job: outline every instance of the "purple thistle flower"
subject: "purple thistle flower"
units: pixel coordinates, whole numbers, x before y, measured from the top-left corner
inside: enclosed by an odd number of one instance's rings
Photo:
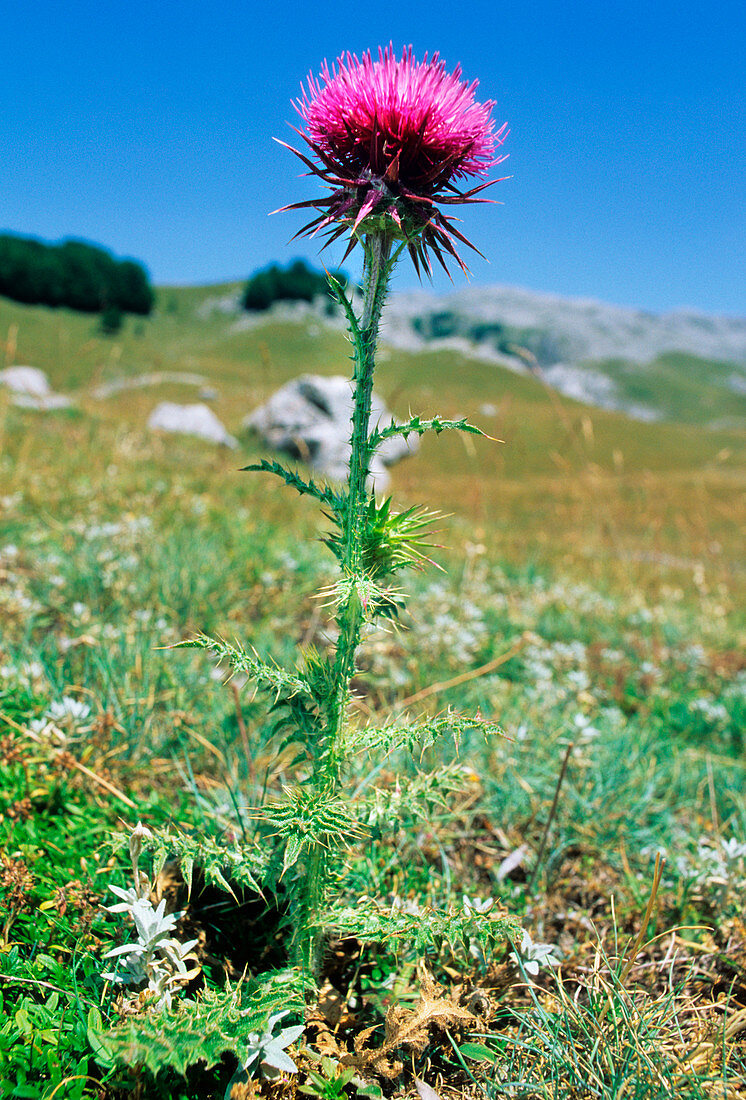
[[[341,56],[330,71],[325,61],[318,79],[311,75],[296,107],[306,127],[296,130],[313,152],[316,162],[285,143],[331,191],[331,195],[286,206],[284,210],[314,207],[318,213],[295,237],[327,231],[326,246],[352,229],[345,259],[362,235],[370,233],[406,241],[417,273],[432,273],[429,253],[433,253],[447,272],[444,253],[450,254],[466,272],[467,268],[457,253],[453,237],[477,251],[439,206],[492,201],[476,196],[497,179],[462,192],[454,183],[469,176],[483,176],[506,157],[494,155],[508,133],[505,125],[496,131],[492,117],[493,101],[475,102],[476,83],[462,82],[460,65],[450,74],[437,53],[417,63],[410,46],[397,61],[391,44],[373,60],[370,54]]]

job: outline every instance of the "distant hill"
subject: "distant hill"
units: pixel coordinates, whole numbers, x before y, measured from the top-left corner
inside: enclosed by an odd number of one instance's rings
[[[621,411],[643,420],[672,419],[732,427],[746,422],[746,318],[714,316],[686,309],[660,314],[583,299],[568,299],[517,288],[497,286],[462,289],[444,296],[421,291],[392,295],[385,316],[384,338],[395,347],[417,350],[427,346],[449,347],[473,357],[492,360],[522,373],[538,368],[545,381],[564,394],[593,405]]]

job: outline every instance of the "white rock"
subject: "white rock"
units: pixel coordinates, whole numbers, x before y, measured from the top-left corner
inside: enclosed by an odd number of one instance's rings
[[[308,463],[312,468],[330,479],[341,480],[347,477],[350,452],[351,421],[353,406],[350,381],[342,376],[304,375],[283,386],[263,405],[243,420],[243,427],[257,432],[268,447],[288,453],[293,457]],[[377,488],[384,489],[389,479],[385,469],[416,450],[419,439],[411,434],[408,442],[399,437],[393,437],[382,444],[371,463],[370,474]],[[393,418],[381,398],[373,394],[371,425],[388,426]]]
[[[148,427],[157,430],[191,435],[234,448],[238,445],[236,439],[230,435],[212,410],[204,404],[181,405],[171,402],[162,402],[152,412],[148,421]]]
[[[52,392],[45,372],[38,368],[25,365],[16,365],[0,371],[0,385],[5,385],[12,394],[11,400],[15,406],[42,411],[52,410],[70,407],[73,403],[69,397]]]
[[[18,365],[6,368],[0,372],[0,384],[6,385],[10,391],[16,394],[26,394],[38,398],[44,398],[52,392],[45,372],[38,368],[24,365]]]

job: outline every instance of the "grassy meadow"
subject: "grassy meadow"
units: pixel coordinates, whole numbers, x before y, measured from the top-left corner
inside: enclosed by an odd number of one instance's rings
[[[444,432],[392,470],[390,491],[399,510],[420,503],[440,510],[433,567],[405,575],[409,610],[397,631],[375,631],[362,647],[353,720],[363,723],[454,708],[499,721],[505,738],[469,737],[421,760],[395,756],[373,771],[363,759],[350,798],[375,787],[386,809],[351,850],[346,890],[418,916],[493,900],[529,934],[489,958],[462,937],[422,961],[416,949],[332,938],[323,994],[291,1052],[299,1073],[235,1085],[233,1097],[417,1097],[492,1097],[641,1100],[746,1096],[746,827],[744,559],[746,436],[738,430],[705,430],[678,400],[665,423],[643,423],[561,398],[536,379],[444,351],[409,354],[382,346],[375,387],[396,414],[465,416],[495,440]],[[264,453],[240,429],[242,418],[299,373],[349,374],[345,335],[310,316],[249,321],[213,307],[236,286],[161,289],[157,313],[104,338],[90,316],[0,302],[0,363],[39,366],[75,407],[47,413],[17,408],[0,389],[0,1095],[30,1100],[222,1097],[236,1065],[228,1055],[181,1065],[178,1047],[193,1005],[283,957],[285,928],[244,885],[221,890],[198,865],[188,894],[174,849],[156,875],[155,894],[181,912],[180,936],[197,939],[197,972],[160,1023],[146,1003],[126,1014],[102,956],[130,935],[108,887],[129,885],[125,835],[136,825],[208,837],[218,860],[250,829],[253,811],[287,782],[292,760],[277,751],[273,721],[248,684],[228,677],[203,653],[168,648],[199,630],[237,640],[287,667],[302,646],[326,644],[329,608],[317,594],[335,581],[334,562],[321,540],[329,524],[309,499],[296,497],[274,478],[238,470]],[[235,452],[192,438],[148,432],[147,416],[159,400],[198,401],[200,386],[170,381],[96,397],[96,388],[114,380],[167,371],[198,374],[215,393],[210,406],[241,443]],[[436,764],[444,780],[424,819],[411,815],[400,795]],[[369,1073],[360,1059],[360,1035],[383,1051]],[[149,1054],[131,1039],[148,1016]],[[417,1043],[404,1034],[414,1019],[420,1029]]]

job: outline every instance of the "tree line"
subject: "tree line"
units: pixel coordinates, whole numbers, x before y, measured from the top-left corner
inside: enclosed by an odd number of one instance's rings
[[[249,278],[244,290],[242,302],[244,309],[252,311],[265,311],[276,301],[303,301],[310,302],[321,296],[329,298],[329,304],[332,306],[326,274],[312,269],[301,259],[292,262],[286,269],[274,263],[258,271]],[[334,271],[330,273],[342,282],[343,286],[347,285],[347,277],[342,271]]]
[[[83,312],[100,313],[115,311],[145,315],[150,313],[154,305],[155,295],[144,266],[132,259],[118,260],[105,248],[77,240],[65,240],[56,244],[48,244],[34,238],[3,234],[0,238],[0,295],[27,304],[40,304],[57,307],[62,306]]]

